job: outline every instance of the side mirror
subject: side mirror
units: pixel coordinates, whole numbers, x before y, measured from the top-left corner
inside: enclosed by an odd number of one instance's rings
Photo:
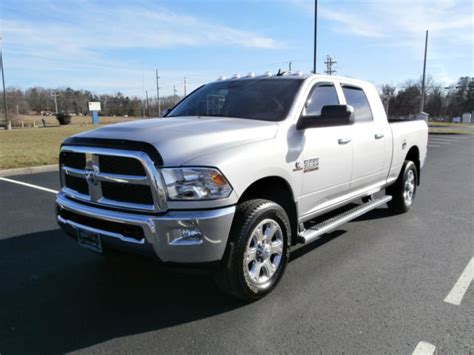
[[[171,110],[172,109],[168,107],[164,109],[163,109],[161,113],[162,117],[166,117],[166,116]]]
[[[354,123],[354,110],[352,106],[348,105],[327,105],[322,107],[320,115],[315,115],[301,116],[299,120],[297,125],[297,129],[301,130],[306,128],[321,127],[335,126],[350,125]]]

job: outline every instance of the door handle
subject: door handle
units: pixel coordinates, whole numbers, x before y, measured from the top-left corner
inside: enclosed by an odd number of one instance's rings
[[[384,137],[384,134],[375,134],[374,137],[376,139],[380,139]]]
[[[351,138],[342,138],[338,139],[338,144],[342,145],[351,142]]]

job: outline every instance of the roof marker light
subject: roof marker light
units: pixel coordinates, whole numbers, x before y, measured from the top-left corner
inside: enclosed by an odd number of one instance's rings
[[[255,77],[255,73],[251,72],[250,72],[245,76],[248,78],[254,78]]]
[[[268,71],[264,73],[263,76],[268,77],[272,76],[272,72]]]
[[[240,74],[234,74],[232,78],[233,79],[240,79]]]

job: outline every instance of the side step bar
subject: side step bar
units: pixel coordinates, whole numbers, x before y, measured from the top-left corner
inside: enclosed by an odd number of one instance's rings
[[[392,199],[392,196],[383,196],[383,197],[371,200],[368,202],[347,211],[341,214],[331,218],[313,226],[310,228],[305,230],[299,234],[298,239],[299,243],[308,243],[320,238],[323,234],[327,233],[352,220],[388,202]]]

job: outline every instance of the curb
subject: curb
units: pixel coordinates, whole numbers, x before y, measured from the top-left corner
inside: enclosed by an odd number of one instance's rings
[[[28,175],[38,173],[56,171],[59,169],[57,164],[53,164],[55,165],[48,165],[33,167],[32,167],[9,169],[0,170],[0,177],[4,177],[18,175]]]

